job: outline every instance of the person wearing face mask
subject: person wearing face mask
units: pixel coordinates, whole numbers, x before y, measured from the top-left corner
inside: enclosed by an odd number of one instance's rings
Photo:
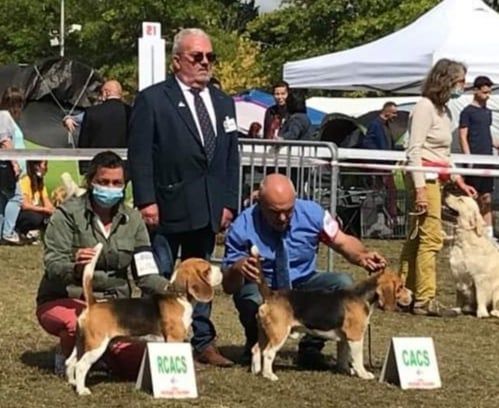
[[[20,236],[31,240],[35,243],[40,230],[44,230],[47,222],[54,210],[44,183],[44,177],[48,169],[48,165],[47,161],[29,161],[27,164],[27,174],[21,178],[20,183],[23,199],[22,198],[21,210],[17,219],[16,226],[16,231]]]
[[[407,239],[401,252],[400,274],[406,281],[407,288],[413,290],[415,301],[411,311],[417,315],[447,317],[455,317],[457,313],[441,304],[436,298],[436,258],[443,245],[443,238],[441,220],[441,188],[444,183],[453,182],[465,194],[476,197],[476,190],[467,184],[460,175],[450,175],[444,169],[441,173],[414,171],[406,177],[407,187],[412,199],[412,216]],[[450,98],[459,97],[464,91],[466,68],[462,63],[447,59],[441,59],[432,67],[423,84],[422,91],[423,98],[416,104],[410,116],[408,145],[406,151],[408,166],[422,166],[447,168],[452,166],[450,147],[452,142],[451,121],[446,104]]]
[[[241,363],[249,363],[251,356],[251,349],[257,340],[257,310],[262,301],[256,282],[259,277],[259,271],[256,267],[258,261],[249,251],[254,244],[261,254],[264,278],[272,289],[327,290],[336,291],[353,284],[351,276],[344,273],[318,273],[316,269],[318,246],[320,241],[342,255],[351,263],[362,267],[368,271],[373,272],[386,266],[386,260],[378,253],[370,251],[355,237],[343,233],[335,219],[317,203],[308,200],[296,199],[296,193],[293,184],[289,178],[280,174],[270,174],[262,181],[258,196],[258,203],[242,212],[231,227],[226,237],[225,248],[225,255],[222,265],[224,276],[222,284],[225,292],[232,295],[240,320],[245,332],[246,342]],[[321,353],[325,340],[306,335],[299,344],[298,364],[309,368],[324,369],[329,367]]]
[[[93,282],[94,294],[100,298],[123,298],[131,296],[131,289],[127,276],[130,265],[136,285],[141,289],[143,295],[164,294],[169,282],[159,272],[155,265],[147,229],[138,211],[123,204],[125,181],[124,161],[112,151],[98,153],[90,163],[86,178],[87,194],[69,199],[56,209],[49,221],[44,237],[44,274],[38,289],[36,314],[42,328],[47,332],[59,338],[59,351],[55,357],[55,372],[64,371],[64,359],[69,356],[74,346],[77,321],[77,317],[85,307],[82,297],[82,273],[85,265],[90,262],[94,254],[94,246],[99,243],[104,245],[96,267]],[[104,357],[112,372],[127,378],[136,378],[144,349],[144,344],[119,341],[111,346]],[[145,259],[150,259],[143,266],[135,263]],[[138,252],[141,256],[135,257]]]

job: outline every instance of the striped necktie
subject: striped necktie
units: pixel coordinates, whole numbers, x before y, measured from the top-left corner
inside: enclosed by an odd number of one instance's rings
[[[275,257],[275,280],[277,289],[290,289],[291,287],[290,279],[289,274],[289,265],[288,256],[284,234],[278,240],[276,248]]]
[[[200,95],[201,89],[191,88],[190,91],[194,97],[194,103],[197,116],[201,130],[203,138],[204,144],[204,149],[209,162],[213,159],[215,151],[216,143],[216,136],[211,120],[205,104],[202,99]]]

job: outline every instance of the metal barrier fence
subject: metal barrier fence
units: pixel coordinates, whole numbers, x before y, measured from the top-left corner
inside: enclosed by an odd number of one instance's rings
[[[338,167],[332,165],[338,158],[337,148],[333,143],[321,142],[291,141],[283,141],[251,139],[239,139],[239,146],[241,161],[240,167],[239,200],[240,210],[251,205],[255,199],[255,194],[263,177],[268,174],[279,173],[286,175],[293,181],[299,198],[314,200],[326,209],[334,216],[336,211],[338,172]],[[333,267],[333,252],[328,248],[326,270],[331,271]]]
[[[373,183],[369,188],[357,189],[348,187],[345,181],[346,176],[354,176],[364,181],[390,175],[393,170],[416,171],[491,177],[499,177],[499,156],[453,154],[452,159],[455,164],[476,164],[487,168],[470,168],[466,167],[450,168],[406,166],[402,161],[405,157],[404,152],[392,151],[378,151],[358,149],[338,149],[333,143],[319,142],[240,139],[239,146],[241,157],[241,167],[239,189],[239,203],[240,209],[251,204],[254,200],[252,193],[258,185],[263,176],[272,172],[278,172],[288,175],[295,183],[299,197],[314,200],[330,211],[333,216],[338,214],[347,228],[355,220],[355,216],[360,217],[360,230],[357,235],[362,238],[381,236],[389,234],[383,228],[376,230],[375,224],[391,226],[386,221],[387,216],[395,214],[390,208],[387,190]],[[18,159],[37,160],[89,160],[96,154],[106,149],[60,149],[14,150],[0,150],[0,160]],[[391,238],[405,238],[405,230],[407,209],[405,191],[399,189],[396,193],[396,219],[391,232]],[[333,263],[332,252],[328,250],[327,259],[327,269],[332,270]],[[127,154],[126,149],[111,149],[125,159]],[[395,164],[379,164],[381,157],[384,162],[392,162]]]
[[[396,185],[394,175],[390,172],[372,171],[372,172],[343,169],[339,172],[337,214],[343,222],[343,230],[362,239],[371,238],[393,238],[398,239],[406,237],[407,211],[407,199],[405,186]]]
[[[339,168],[333,165],[338,159],[338,149],[333,143],[321,142],[260,140],[250,139],[239,139],[239,149],[241,161],[240,168],[239,193],[239,211],[255,202],[253,192],[257,190],[260,182],[266,174],[278,172],[291,178],[295,185],[299,198],[312,199],[320,204],[334,216],[336,215],[337,186]],[[22,150],[17,149],[7,150],[0,150],[0,160],[15,159],[38,160],[90,160],[98,153],[107,149],[58,149]],[[329,248],[327,252],[326,270],[331,271],[333,267],[333,253]],[[127,149],[111,149],[126,160],[127,154]],[[221,254],[218,250],[213,257],[214,261],[220,261]]]

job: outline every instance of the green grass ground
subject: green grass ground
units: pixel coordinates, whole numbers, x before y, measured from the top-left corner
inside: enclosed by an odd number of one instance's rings
[[[50,197],[51,192],[57,187],[61,185],[61,173],[68,172],[76,183],[81,186],[83,185],[83,177],[79,176],[78,161],[72,160],[65,161],[53,160],[48,161],[48,171],[44,179]],[[42,149],[44,148],[31,142],[25,140],[26,148],[29,149]],[[131,200],[132,196],[132,190],[131,183],[128,183],[126,191],[126,200]]]
[[[289,340],[278,357],[276,372],[281,378],[276,384],[259,377],[253,377],[245,367],[222,369],[209,368],[198,372],[199,399],[185,402],[155,400],[147,394],[135,390],[133,383],[100,379],[91,382],[91,397],[79,398],[65,381],[52,374],[53,350],[56,340],[42,331],[34,317],[36,289],[42,273],[42,253],[39,247],[0,247],[0,390],[0,407],[136,407],[147,406],[190,407],[328,407],[499,407],[499,320],[479,320],[469,316],[452,319],[425,318],[402,314],[375,312],[372,319],[373,352],[374,372],[378,377],[386,349],[392,336],[432,336],[435,342],[443,385],[442,389],[431,391],[403,391],[394,386],[340,375],[330,372],[301,371],[292,363],[296,350],[296,340]],[[243,336],[230,298],[218,292],[214,305],[213,318],[219,333],[218,344],[227,355],[236,358],[241,350]],[[444,254],[439,261],[439,289],[441,299],[449,304],[453,301],[454,292]],[[369,241],[368,245],[385,253],[395,267],[401,246],[401,241]],[[338,260],[336,264],[338,270],[350,271],[358,278],[365,276],[363,272]],[[324,351],[332,358],[335,354],[335,347],[328,345]]]

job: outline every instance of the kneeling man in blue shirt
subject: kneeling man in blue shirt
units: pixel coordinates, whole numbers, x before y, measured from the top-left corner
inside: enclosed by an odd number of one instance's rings
[[[335,219],[319,205],[312,201],[297,199],[294,187],[289,178],[279,174],[267,175],[260,187],[258,203],[242,212],[232,225],[226,238],[225,255],[222,266],[224,273],[223,287],[226,293],[232,294],[246,338],[246,343],[243,361],[250,362],[251,348],[257,341],[257,331],[256,312],[262,301],[256,282],[259,273],[256,264],[257,260],[249,254],[253,244],[259,249],[264,276],[272,289],[293,288],[304,290],[336,290],[347,287],[353,283],[351,275],[343,273],[317,273],[316,268],[318,246],[321,241],[342,255],[350,262],[373,272],[384,267],[387,261],[376,252],[371,252],[355,237],[343,233]],[[324,343],[323,339],[306,335],[299,344],[298,364],[312,368],[329,368],[321,353]]]

